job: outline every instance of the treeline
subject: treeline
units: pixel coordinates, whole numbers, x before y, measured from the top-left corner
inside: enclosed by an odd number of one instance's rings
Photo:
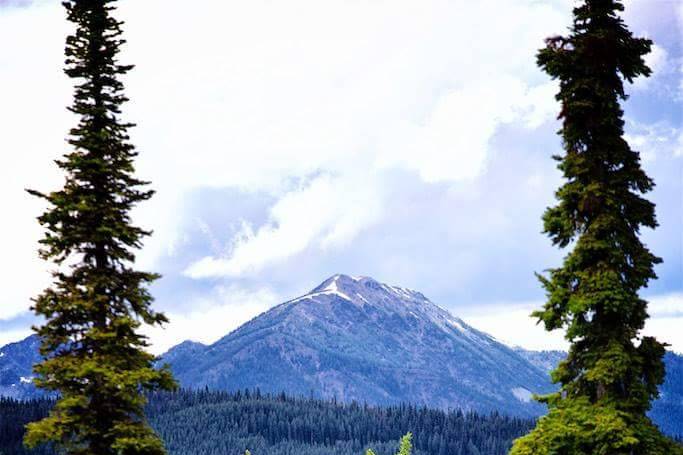
[[[24,431],[24,427],[27,423],[39,420],[46,416],[51,408],[54,402],[48,399],[40,399],[28,401],[19,401],[9,398],[0,397],[0,455],[22,455],[26,454],[37,455],[52,455],[53,453],[49,448],[43,447],[30,451],[24,449],[22,442]]]
[[[243,455],[247,449],[253,455],[363,455],[369,447],[377,455],[394,455],[398,447],[398,441],[408,432],[412,433],[413,455],[504,455],[515,438],[529,431],[534,421],[493,414],[487,416],[457,411],[447,412],[408,405],[385,407],[376,407],[360,404],[341,404],[334,401],[288,397],[283,394],[274,396],[249,391],[232,393],[201,390],[154,394],[150,396],[146,412],[151,424],[163,439],[171,455]],[[23,402],[5,399],[0,401],[0,454],[5,455],[52,455],[47,448],[27,452],[21,445],[24,423],[44,417],[53,403],[47,399]]]

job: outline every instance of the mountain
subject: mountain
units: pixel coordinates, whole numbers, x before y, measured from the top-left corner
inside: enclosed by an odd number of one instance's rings
[[[411,402],[438,408],[458,408],[487,412],[495,410],[514,415],[533,416],[543,412],[543,407],[531,399],[532,393],[544,393],[553,390],[545,373],[532,365],[516,352],[488,335],[475,329],[432,302],[419,292],[380,283],[371,278],[335,275],[305,295],[282,304],[250,321],[210,346],[184,343],[163,355],[184,387],[232,390],[257,387],[266,392],[281,392],[379,404]]]
[[[665,433],[677,435],[683,439],[683,356],[667,352],[665,359],[667,374],[664,384],[660,388],[660,397],[654,404],[650,412],[650,416],[660,427]]]
[[[164,354],[163,361],[170,364],[182,386],[199,389],[206,387],[225,390],[256,389],[266,392],[333,398],[346,402],[353,400],[375,404],[415,403],[443,409],[462,408],[487,412],[493,410],[519,416],[534,416],[543,413],[543,407],[530,401],[530,394],[550,392],[555,388],[549,381],[548,373],[566,354],[560,351],[530,351],[509,348],[488,335],[473,328],[430,301],[422,293],[380,283],[372,279],[336,275],[305,295],[280,305],[250,321],[212,345],[185,341]],[[32,364],[39,360],[37,337],[32,337],[0,348],[0,396],[31,398],[39,395],[30,381]],[[660,389],[661,396],[654,404],[650,415],[667,433],[683,435],[683,357],[672,353],[666,353],[667,379]]]
[[[33,384],[32,379],[32,365],[40,361],[39,347],[40,341],[36,334],[19,342],[13,343],[0,347],[0,396],[22,399],[35,397],[39,393]]]
[[[660,397],[654,402],[649,415],[665,433],[673,435],[683,436],[683,356],[668,351],[664,358],[666,369],[666,376],[665,381],[660,387]],[[567,356],[566,352],[560,351],[532,351],[516,348],[517,352],[537,367],[549,373],[562,360]]]
[[[556,350],[551,350],[537,351],[527,350],[519,347],[515,347],[514,350],[532,364],[541,370],[549,374],[559,363],[562,360],[567,356],[567,352]]]

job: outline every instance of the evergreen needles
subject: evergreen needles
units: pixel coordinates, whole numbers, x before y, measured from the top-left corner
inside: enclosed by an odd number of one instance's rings
[[[165,454],[162,443],[144,421],[142,390],[170,389],[176,386],[168,369],[154,370],[154,357],[146,352],[146,338],[136,332],[142,323],[156,325],[166,322],[164,315],[151,310],[152,297],[145,287],[158,276],[133,269],[134,251],[149,232],[131,224],[130,211],[135,205],[150,198],[154,192],[141,189],[146,183],[133,177],[135,152],[126,132],[133,125],[120,121],[121,105],[127,101],[119,78],[133,68],[116,63],[121,40],[121,23],[111,16],[113,0],[70,0],[64,2],[69,20],[76,25],[76,31],[66,42],[66,74],[77,81],[71,111],[80,117],[79,124],[70,131],[69,143],[74,149],[56,163],[66,174],[64,188],[48,194],[30,192],[49,201],[49,209],[38,219],[48,232],[42,240],[41,258],[56,263],[53,286],[35,299],[34,312],[47,321],[37,331],[42,340],[41,353],[46,359],[35,367],[37,386],[60,393],[60,399],[48,418],[29,425],[25,441],[30,446],[52,441],[71,454]]]
[[[559,203],[547,210],[543,218],[545,231],[558,247],[574,246],[560,268],[550,270],[549,276],[540,278],[547,292],[548,300],[543,309],[534,313],[549,331],[566,327],[566,338],[572,343],[568,357],[553,373],[553,380],[561,384],[561,392],[542,398],[550,407],[549,415],[541,419],[532,433],[516,441],[511,453],[517,455],[569,454],[576,455],[669,455],[683,452],[660,433],[646,416],[651,400],[658,396],[657,386],[663,381],[665,345],[650,337],[638,338],[647,317],[647,302],[639,297],[639,290],[656,277],[653,266],[661,261],[638,239],[641,227],[657,227],[654,205],[641,196],[655,185],[641,168],[639,153],[632,150],[624,139],[622,101],[626,100],[623,82],[651,74],[642,57],[650,51],[651,41],[633,37],[620,16],[623,6],[620,0],[586,0],[574,10],[574,21],[570,36],[550,38],[538,55],[538,65],[561,83],[557,98],[563,106],[561,112],[564,155],[555,157],[567,182],[555,193]]]

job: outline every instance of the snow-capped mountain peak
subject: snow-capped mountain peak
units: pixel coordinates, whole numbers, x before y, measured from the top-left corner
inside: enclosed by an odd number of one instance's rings
[[[319,296],[335,296],[359,305],[368,304],[378,304],[389,299],[393,299],[397,301],[404,301],[408,300],[418,302],[428,302],[425,296],[419,292],[397,286],[393,286],[381,283],[369,277],[359,276],[352,276],[341,274],[337,274],[325,280],[318,286],[308,293],[289,302],[291,303],[314,299]]]
[[[329,303],[329,299],[341,299],[340,303],[354,304],[358,308],[368,306],[384,314],[398,315],[424,323],[428,320],[445,332],[455,331],[479,343],[488,344],[495,340],[490,336],[471,327],[459,318],[452,315],[445,309],[432,302],[420,292],[399,286],[385,284],[369,277],[350,276],[343,274],[336,274],[323,282],[307,294],[289,301],[284,305],[303,304],[299,311],[306,312],[306,305]]]
[[[519,399],[521,389],[540,394],[552,390],[546,376],[513,351],[490,336],[473,328],[417,291],[380,282],[372,278],[339,274],[330,277],[306,294],[286,302],[255,318],[210,346],[181,346],[165,355],[184,387],[238,388],[253,387],[275,392],[283,390],[296,394],[310,394],[312,390],[319,396],[381,404],[411,401],[445,408],[462,408],[489,411],[504,407],[513,414],[536,415],[543,409],[541,405]]]

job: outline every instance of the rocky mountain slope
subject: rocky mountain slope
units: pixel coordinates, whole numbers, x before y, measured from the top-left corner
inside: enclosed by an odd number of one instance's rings
[[[567,353],[563,351],[555,350],[549,350],[539,351],[527,350],[519,347],[515,347],[514,350],[532,364],[541,370],[549,374],[559,363],[562,360],[566,357]]]
[[[177,378],[185,387],[225,389],[256,388],[270,392],[286,391],[290,393],[381,404],[412,402],[440,408],[460,408],[487,411],[497,410],[514,415],[538,415],[544,408],[531,400],[532,393],[542,393],[552,390],[545,373],[532,365],[521,356],[492,337],[471,327],[432,302],[419,292],[380,283],[370,278],[335,275],[305,295],[280,305],[254,319],[210,346],[184,343],[170,350],[163,358],[171,364]]]
[[[0,347],[0,396],[22,399],[32,398],[39,394],[34,385],[32,379],[32,365],[40,361],[39,347],[40,341],[36,334],[19,342],[13,343]]]

